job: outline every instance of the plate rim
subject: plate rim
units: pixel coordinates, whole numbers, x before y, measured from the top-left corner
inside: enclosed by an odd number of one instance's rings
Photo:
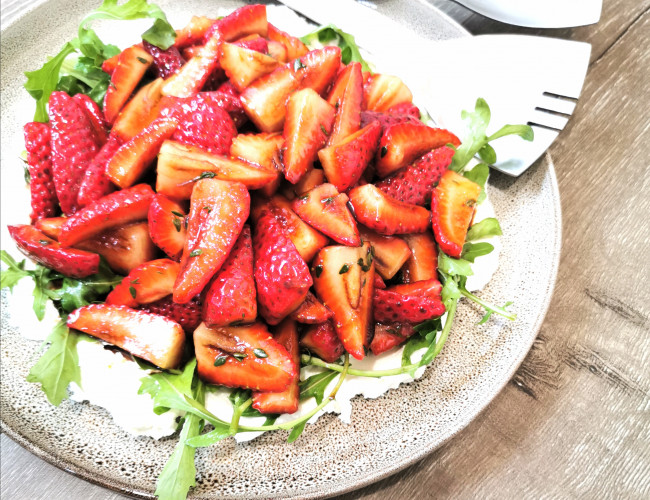
[[[513,361],[507,374],[500,383],[494,385],[494,391],[484,397],[476,407],[476,412],[456,421],[451,433],[441,441],[423,446],[417,454],[406,457],[389,468],[372,471],[361,479],[339,483],[335,488],[308,493],[292,492],[282,498],[326,498],[355,491],[391,476],[420,461],[448,442],[462,431],[475,419],[484,412],[487,407],[501,392],[510,381],[528,354],[539,333],[551,303],[557,280],[562,248],[562,211],[558,181],[551,155],[548,151],[530,168],[538,168],[545,162],[550,188],[555,224],[555,240],[552,247],[554,255],[545,294],[535,322],[531,327],[532,334],[526,350],[522,349]],[[119,483],[107,476],[101,476],[80,464],[67,462],[61,459],[54,453],[39,447],[18,429],[11,427],[0,414],[0,431],[34,455],[65,472],[96,485],[121,494],[129,495],[135,498],[150,499],[156,496],[152,493],[131,488],[125,483]],[[3,34],[40,8],[55,0],[35,0],[17,15],[2,25],[1,32]],[[455,20],[434,5],[426,4],[431,13],[458,31],[460,37],[474,36]],[[190,491],[189,498],[198,498]],[[268,5],[270,0],[261,0]]]

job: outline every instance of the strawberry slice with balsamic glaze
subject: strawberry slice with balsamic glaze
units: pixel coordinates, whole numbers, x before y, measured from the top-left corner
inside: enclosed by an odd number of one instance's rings
[[[306,297],[313,282],[307,265],[284,229],[271,211],[265,207],[261,211],[256,223],[253,242],[255,260],[254,265],[254,271],[260,314],[271,325],[277,324],[284,318],[299,307]]]
[[[186,214],[181,205],[161,194],[157,193],[153,197],[149,207],[148,216],[149,233],[154,244],[172,259],[179,262],[182,253],[186,238],[187,231],[186,224]]]
[[[240,99],[240,94],[230,82],[225,82],[219,86],[213,95],[213,100],[227,112],[229,113],[237,129],[241,128],[248,120],[248,117]]]
[[[285,391],[280,392],[254,392],[252,395],[253,402],[251,406],[264,414],[290,414],[294,413],[298,410],[300,390],[299,387],[300,378],[298,369]],[[300,350],[297,326],[295,321],[286,318],[274,331],[274,339],[282,346],[286,349],[296,367],[300,367]]]
[[[376,73],[368,78],[364,85],[364,101],[368,110],[381,112],[386,111],[392,107],[399,104],[412,102],[412,93],[399,77]]]
[[[434,128],[412,123],[400,123],[389,126],[384,132],[381,138],[376,160],[377,175],[384,177],[410,164],[423,154],[447,144],[460,145],[460,140],[452,133],[444,129]]]
[[[181,325],[165,317],[121,306],[102,304],[92,304],[73,311],[68,317],[67,324],[69,328],[76,329],[124,349],[136,356],[144,359],[164,369],[172,369],[177,367],[182,359],[185,343],[185,335]]]
[[[451,163],[454,153],[453,149],[443,146],[426,154],[412,164],[387,177],[376,184],[377,188],[394,198],[400,201],[421,206],[430,201],[432,191],[438,184],[440,179]]]
[[[298,38],[292,36],[283,31],[280,30],[270,23],[268,23],[268,39],[282,44],[286,47],[288,60],[293,60],[306,54],[309,50],[305,44]]]
[[[228,78],[238,91],[242,91],[256,79],[273,71],[280,64],[277,60],[270,56],[254,50],[224,42],[220,45],[219,52],[219,63]]]
[[[66,276],[77,278],[83,278],[97,273],[99,269],[100,258],[98,254],[76,249],[64,248],[56,241],[50,238],[35,227],[30,225],[7,226],[9,233],[16,243],[19,250],[33,260]]]
[[[58,241],[58,237],[60,233],[62,226],[66,219],[67,218],[61,217],[49,217],[40,219],[34,222],[34,226],[41,231],[47,236],[53,239]]]
[[[117,117],[119,112],[129,99],[143,77],[154,60],[142,47],[135,45],[122,51],[119,55],[116,67],[111,75],[111,80],[104,99],[104,115],[108,124],[112,125]]]
[[[208,290],[203,301],[203,319],[208,326],[226,326],[236,323],[249,323],[255,321],[257,314],[256,290],[253,274],[253,251],[250,227],[246,225],[222,267],[208,286]]]
[[[110,135],[107,142],[103,146],[87,167],[84,173],[79,189],[77,200],[78,207],[82,208],[110,193],[114,191],[114,186],[106,174],[106,169],[109,162],[123,143],[122,139],[116,135]]]
[[[445,308],[441,300],[428,295],[409,295],[401,293],[392,286],[384,290],[375,290],[373,300],[374,320],[381,323],[396,322],[417,323],[439,317],[445,312]]]
[[[371,352],[376,356],[402,344],[415,333],[413,325],[406,323],[394,323],[386,324],[376,323],[373,339],[370,345]]]
[[[332,317],[332,312],[309,291],[304,301],[295,311],[290,314],[290,317],[300,323],[311,324],[319,324],[326,321]]]
[[[52,162],[53,179],[60,206],[65,215],[72,214],[78,210],[77,198],[79,187],[86,169],[99,150],[98,141],[96,134],[87,113],[69,96],[64,92],[56,91],[51,94],[49,102],[49,112],[51,132]]]
[[[27,160],[30,179],[31,204],[32,210],[30,217],[32,222],[45,218],[50,218],[57,214],[58,206],[58,200],[53,178],[51,142],[50,126],[46,123],[30,122],[24,126],[25,147],[27,152]]]
[[[432,213],[432,225],[434,234],[440,249],[451,257],[460,258],[468,229],[473,219],[478,198],[482,188],[476,183],[453,171],[448,170],[443,175],[438,186],[434,189],[431,203]]]
[[[174,41],[174,46],[180,49],[197,44],[202,42],[204,37],[207,32],[214,24],[217,20],[202,16],[193,16],[188,24],[182,28],[176,31],[176,37]]]
[[[178,274],[180,267],[178,263],[169,259],[157,259],[143,264],[130,271],[128,275],[106,297],[106,304],[115,305],[122,305],[134,308],[140,305],[154,302],[169,295],[173,292],[173,286]]]
[[[332,184],[321,184],[305,194],[294,200],[292,208],[301,218],[314,227],[340,244],[351,246],[359,246],[361,242],[358,229],[354,218],[347,207],[348,197],[345,193],[339,193]]]
[[[437,278],[437,270],[438,252],[433,235],[429,230],[424,233],[403,235],[403,239],[410,249],[410,255],[402,269],[402,279],[404,283],[409,283],[422,281]]]
[[[77,94],[72,97],[82,109],[83,108],[87,115],[94,129],[99,147],[107,141],[108,137],[107,129],[108,127],[102,111],[99,107],[96,102],[91,99],[87,94]]]
[[[422,207],[401,202],[385,194],[372,184],[367,184],[353,189],[349,192],[349,197],[356,220],[378,233],[385,235],[417,233],[427,231],[431,218],[429,211]]]
[[[410,123],[416,125],[424,125],[418,118],[408,115],[401,114],[397,115],[390,115],[385,113],[370,111],[362,111],[360,115],[361,123],[362,128],[375,121],[380,123],[382,135],[389,126],[400,123]]]
[[[177,47],[172,45],[169,49],[164,50],[144,40],[142,43],[145,51],[152,57],[158,78],[166,79],[178,72],[185,62]]]
[[[376,233],[362,226],[359,229],[361,237],[363,241],[369,241],[373,248],[374,254],[374,262],[377,273],[386,279],[391,279],[398,272],[411,256],[411,251],[406,242],[398,237],[382,235]],[[380,287],[385,289],[385,286]]]
[[[386,113],[391,116],[409,116],[414,118],[420,121],[421,113],[418,107],[411,102],[404,102],[399,104],[394,105],[389,108]]]
[[[200,179],[195,185],[191,197],[187,236],[181,259],[181,270],[174,287],[174,302],[186,303],[201,292],[214,275],[220,270],[241,232],[250,210],[250,196],[244,184],[213,179]]]
[[[205,44],[212,38],[217,37],[222,40],[228,42],[242,38],[256,33],[262,37],[267,37],[268,31],[268,26],[266,9],[266,5],[257,4],[244,6],[239,8],[230,14],[215,22],[207,31],[204,37]]]
[[[324,361],[331,363],[336,361],[345,353],[345,347],[337,335],[331,320],[318,324],[312,325],[303,336],[300,341],[300,345],[311,353],[316,355]]]
[[[187,334],[194,331],[202,322],[201,313],[202,306],[200,300],[196,297],[186,304],[178,304],[173,301],[172,295],[169,295],[159,300],[140,306],[139,310],[166,317],[179,324]]]
[[[141,132],[155,120],[159,115],[163,105],[169,106],[171,101],[167,100],[164,102],[161,90],[165,80],[159,78],[141,87],[122,109],[117,117],[111,130],[111,135],[116,135],[120,137],[123,143],[130,140]]]
[[[339,74],[328,97],[328,102],[336,108],[336,112],[335,119],[332,131],[328,141],[328,145],[332,145],[337,144],[350,135],[358,131],[360,126],[360,116],[363,99],[363,80],[361,68],[361,64],[357,62],[352,62],[342,71]],[[339,87],[343,87],[342,92]]]
[[[277,392],[284,391],[298,374],[298,367],[284,346],[274,339],[263,323],[258,322],[251,325],[236,327],[209,327],[203,323],[195,330],[193,335],[199,376],[208,383],[267,392]]]
[[[339,71],[341,64],[341,48],[333,46],[327,46],[320,49],[312,50],[300,58],[300,64],[294,64],[294,69],[300,73],[302,79],[301,88],[310,88],[320,95],[323,95],[335,78]]]

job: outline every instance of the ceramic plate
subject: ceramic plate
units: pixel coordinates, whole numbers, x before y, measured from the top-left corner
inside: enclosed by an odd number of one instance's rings
[[[496,174],[491,179],[491,197],[504,232],[503,249],[498,272],[482,295],[499,304],[513,299],[518,321],[511,322],[495,317],[485,325],[475,326],[483,312],[464,301],[459,308],[454,328],[444,350],[422,379],[394,390],[375,400],[354,399],[351,425],[346,425],[330,414],[323,417],[290,446],[285,431],[267,434],[249,443],[238,445],[231,438],[197,453],[198,483],[193,495],[199,498],[259,498],[323,497],[348,491],[381,479],[424,457],[466,426],[491,401],[511,377],[530,348],[546,312],[555,280],[560,248],[561,217],[558,190],[550,158],[543,159],[517,180]],[[28,304],[22,311],[10,310],[2,300],[1,401],[2,430],[32,452],[63,469],[92,481],[137,497],[152,497],[157,477],[176,443],[176,437],[157,441],[145,437],[133,438],[116,426],[102,408],[65,401],[57,409],[49,405],[39,387],[24,380],[38,356],[39,343],[25,340],[20,333],[22,316],[32,313]],[[28,206],[15,207],[15,192],[22,190],[22,126],[33,114],[33,102],[23,89],[23,70],[36,68],[73,36],[79,20],[99,3],[93,0],[49,0],[20,14],[2,32],[1,104],[2,108],[2,247],[7,248],[6,223],[27,218]],[[431,39],[468,35],[440,12],[420,2],[381,1],[379,9]],[[216,15],[215,1],[176,1],[159,1],[174,25],[181,26],[193,14]],[[226,7],[235,7],[235,2],[217,2]]]

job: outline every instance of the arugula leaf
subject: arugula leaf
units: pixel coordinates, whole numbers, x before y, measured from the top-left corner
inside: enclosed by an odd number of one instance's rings
[[[304,430],[307,423],[307,421],[303,421],[291,429],[289,436],[287,441],[289,444],[293,442],[301,435]]]
[[[197,435],[186,439],[185,444],[193,448],[206,447],[216,443],[230,436],[231,434],[229,429],[219,426],[211,431],[204,434]]]
[[[98,273],[85,278],[76,279],[67,277],[63,278],[61,287],[53,292],[61,303],[61,307],[64,312],[68,313],[80,307],[96,302],[108,293],[123,280],[123,277],[115,274],[109,267],[103,259],[101,259]]]
[[[299,383],[300,391],[300,400],[304,400],[312,397],[316,399],[317,404],[321,404],[325,396],[325,392],[330,383],[339,373],[332,371],[325,371],[314,375]]]
[[[427,341],[426,337],[418,335],[412,335],[405,344],[402,354],[401,366],[407,366],[413,364],[411,357],[415,352],[428,346],[429,342]],[[416,372],[414,369],[412,373]]]
[[[360,62],[363,71],[371,71],[369,66],[366,61],[362,58],[359,48],[353,36],[341,30],[333,24],[321,27],[301,38],[302,42],[308,45],[316,41],[322,44],[329,44],[333,42],[341,48],[342,63],[347,64],[350,62]]]
[[[161,500],[184,500],[190,488],[196,485],[196,469],[194,460],[195,448],[186,444],[187,440],[199,436],[202,428],[202,419],[194,414],[187,414],[179,437],[179,441],[157,480],[155,495]],[[204,403],[204,384],[198,379],[192,397],[200,403]]]
[[[474,263],[476,258],[482,256],[486,255],[490,253],[494,250],[494,246],[489,243],[485,242],[473,243],[469,242],[464,244],[462,254],[462,259],[470,262]]]
[[[27,377],[27,381],[39,383],[49,402],[56,407],[67,397],[67,387],[72,381],[81,386],[81,380],[76,347],[79,338],[78,334],[68,328],[63,320],[56,325],[46,341],[51,345],[31,369]]]
[[[30,276],[29,272],[24,270],[25,264],[25,260],[23,260],[19,263],[15,261],[12,256],[5,251],[3,249],[0,253],[0,258],[8,267],[8,269],[0,271],[0,289],[9,288],[11,292],[16,283],[25,277]]]
[[[466,241],[471,241],[492,236],[499,236],[503,234],[499,223],[496,218],[486,218],[471,226],[466,237]]]
[[[441,299],[447,310],[451,302],[457,300],[461,297],[461,293],[457,281],[444,273],[440,272],[441,277],[443,282],[443,287],[441,291]]]
[[[166,20],[160,19],[155,19],[153,26],[142,34],[142,39],[164,50],[167,49],[173,45],[176,37],[176,32]]]
[[[490,109],[487,103],[484,99],[480,98],[476,102],[474,112],[469,112],[464,110],[461,115],[462,119],[467,122],[467,128],[468,136],[464,138],[462,143],[457,149],[452,161],[450,168],[457,172],[462,171],[472,158],[478,154],[486,162],[492,164],[496,162],[496,153],[492,147],[488,145],[489,142],[508,135],[518,135],[528,141],[532,141],[534,137],[534,133],[531,127],[527,125],[505,125],[499,131],[488,137],[487,130],[491,117]]]
[[[501,314],[496,309],[488,308],[486,313],[478,323],[478,325],[481,325],[485,323],[489,320],[493,313]],[[505,311],[507,307],[513,304],[512,300],[507,302],[506,302],[502,309]]]
[[[187,403],[184,396],[192,397],[192,386],[195,378],[196,360],[194,357],[184,368],[179,374],[173,374],[166,372],[151,373],[141,379],[141,386],[137,394],[149,394],[152,398],[154,402],[154,412],[158,414],[163,413],[172,408],[191,412],[191,408]]]
[[[474,275],[470,264],[467,260],[453,258],[440,251],[438,258],[438,270],[450,276],[467,276]]]
[[[485,187],[487,180],[489,176],[489,166],[484,163],[479,163],[474,167],[470,170],[464,171],[463,176],[481,186],[482,190],[477,200],[477,203],[482,203],[486,197],[486,192]]]

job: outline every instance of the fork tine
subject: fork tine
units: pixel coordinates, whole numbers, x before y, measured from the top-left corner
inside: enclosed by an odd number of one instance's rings
[[[553,113],[546,109],[536,108],[529,116],[529,123],[532,123],[557,130],[562,130],[566,125],[569,117]]]
[[[575,110],[576,104],[573,100],[565,99],[547,94],[544,94],[537,102],[538,107],[544,109],[558,113],[564,114],[568,116],[572,114]]]

